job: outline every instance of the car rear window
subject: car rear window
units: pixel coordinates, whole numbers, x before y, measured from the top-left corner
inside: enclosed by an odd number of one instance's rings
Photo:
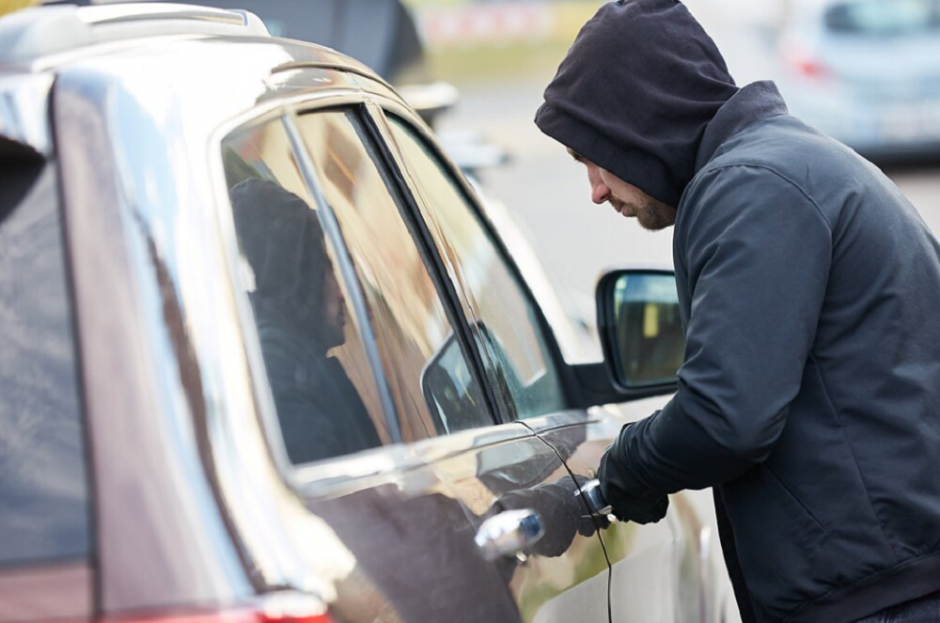
[[[835,3],[825,11],[825,22],[828,29],[835,33],[865,36],[906,36],[929,32],[936,33],[940,28],[940,0],[863,0],[858,1]]]
[[[0,139],[0,569],[13,565],[87,557],[90,548],[88,496],[83,429],[76,365],[76,353],[68,292],[55,167],[24,150],[12,149]]]

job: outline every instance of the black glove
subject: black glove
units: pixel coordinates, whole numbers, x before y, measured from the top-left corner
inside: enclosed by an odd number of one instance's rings
[[[653,523],[660,521],[666,514],[669,502],[666,494],[637,494],[627,490],[624,469],[616,460],[616,444],[607,448],[601,459],[598,475],[602,493],[606,501],[611,505],[614,515],[623,521],[632,521],[640,524]]]
[[[587,508],[579,493],[579,483],[583,485],[588,479],[579,476],[577,482],[567,475],[554,482],[542,484],[531,488],[514,491],[499,497],[485,516],[492,516],[504,510],[530,508],[539,513],[546,531],[543,537],[530,548],[529,553],[550,557],[558,557],[566,552],[577,534],[587,537],[592,535],[597,528],[598,519],[587,513]]]

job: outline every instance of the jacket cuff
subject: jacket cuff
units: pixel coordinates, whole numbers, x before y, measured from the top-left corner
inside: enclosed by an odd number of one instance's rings
[[[620,448],[623,444],[624,437],[628,436],[627,429],[634,424],[627,424],[623,428],[617,441],[606,450],[601,460],[598,475],[602,493],[618,518],[642,524],[656,522],[665,516],[668,506],[668,497],[664,494],[643,492],[639,482],[634,478],[625,461],[622,460]]]

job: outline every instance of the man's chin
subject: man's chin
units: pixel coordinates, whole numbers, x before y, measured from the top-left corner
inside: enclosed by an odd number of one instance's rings
[[[675,221],[666,217],[666,215],[655,214],[651,214],[647,212],[640,212],[637,216],[637,222],[642,228],[653,232],[662,230],[674,225]]]

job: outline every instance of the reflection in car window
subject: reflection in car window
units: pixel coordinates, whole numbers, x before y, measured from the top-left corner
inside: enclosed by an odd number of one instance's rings
[[[223,154],[237,236],[245,267],[244,286],[251,302],[267,374],[289,460],[297,465],[380,446],[388,437],[375,383],[343,285],[335,269],[335,250],[325,236],[320,218],[301,178],[281,120],[239,130],[223,142]]]
[[[89,507],[83,426],[72,324],[54,165],[26,165],[0,162],[0,567],[10,564],[81,558],[90,554]]]
[[[391,182],[378,163],[378,158],[360,120],[353,111],[335,111],[306,114],[297,120],[300,132],[312,158],[324,199],[336,215],[364,292],[393,399],[400,415],[403,441],[410,441],[435,435],[494,423],[468,365],[427,267],[399,208],[401,201]]]
[[[685,341],[679,310],[679,301],[674,278],[670,275],[626,275],[617,280],[614,290],[614,313],[617,341],[616,358],[622,381],[631,386],[640,386],[666,382],[674,379],[677,371],[683,362]]]
[[[558,375],[532,305],[458,183],[424,141],[403,121],[390,116],[392,131],[406,165],[413,173],[414,182],[422,199],[422,213],[453,278],[464,297],[464,311],[470,321],[483,354],[489,380],[498,388],[502,408],[507,418],[525,418],[541,415],[564,408]]]

